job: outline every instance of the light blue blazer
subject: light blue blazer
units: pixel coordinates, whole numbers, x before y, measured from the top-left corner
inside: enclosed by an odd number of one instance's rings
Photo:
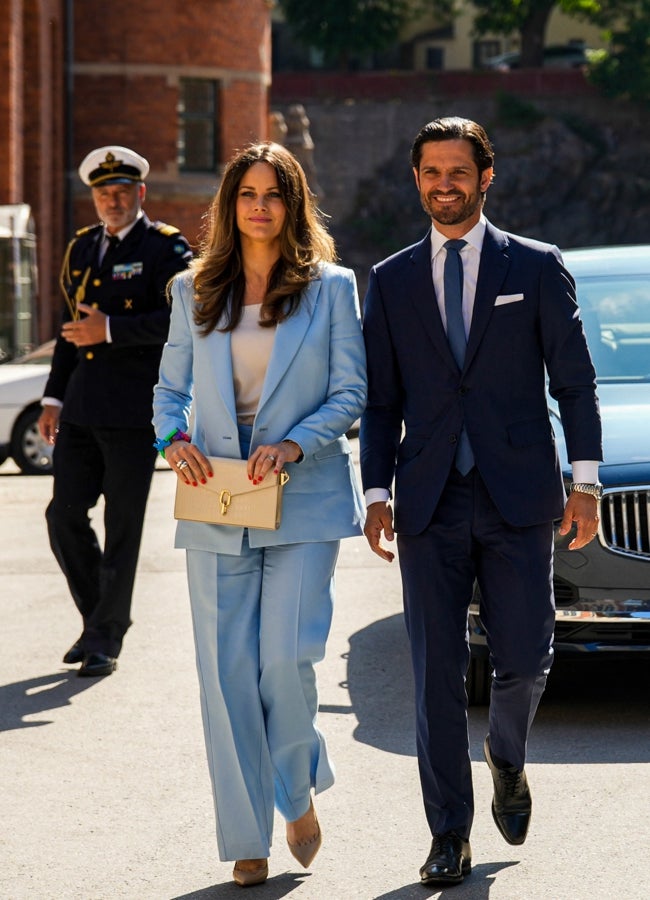
[[[255,547],[310,541],[328,541],[361,534],[364,506],[353,468],[350,446],[345,434],[365,409],[367,388],[365,356],[356,283],[353,271],[327,263],[304,291],[297,312],[277,326],[274,343],[253,428],[251,447],[290,439],[298,443],[304,452],[304,460],[285,466],[291,478],[284,489],[282,523],[277,531],[249,529],[249,544]],[[165,436],[177,428],[187,432],[193,407],[192,442],[207,456],[241,458],[233,381],[230,332],[214,331],[203,338],[193,320],[194,294],[192,272],[183,272],[173,281],[171,322],[168,340],[163,351],[158,382],[154,390],[154,426],[157,437]],[[175,546],[232,554],[239,554],[244,530],[237,527],[178,521]]]

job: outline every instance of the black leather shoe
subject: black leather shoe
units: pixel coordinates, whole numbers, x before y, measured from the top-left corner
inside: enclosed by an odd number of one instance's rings
[[[469,841],[463,839],[454,832],[450,831],[442,834],[434,834],[429,856],[420,870],[420,879],[423,884],[457,884],[462,882],[465,876],[471,873],[471,849]]]
[[[504,838],[509,844],[518,845],[525,843],[531,816],[532,800],[525,772],[512,766],[498,766],[491,755],[488,736],[484,743],[485,758],[491,771],[494,784],[494,795],[492,805],[492,814],[497,827]]]
[[[101,653],[90,653],[85,657],[77,675],[82,677],[105,676],[110,675],[116,669],[117,665],[116,659],[105,654]]]
[[[82,662],[86,654],[81,643],[81,639],[80,639],[74,643],[65,654],[62,660],[64,664],[74,664]]]

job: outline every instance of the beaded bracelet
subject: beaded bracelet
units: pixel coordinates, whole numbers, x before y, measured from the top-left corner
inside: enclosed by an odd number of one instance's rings
[[[189,435],[176,428],[164,438],[158,438],[154,441],[153,446],[160,454],[164,459],[166,448],[176,441],[181,441],[190,442],[191,440]]]

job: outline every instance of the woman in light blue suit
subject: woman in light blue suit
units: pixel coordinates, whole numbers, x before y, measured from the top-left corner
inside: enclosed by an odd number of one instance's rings
[[[214,794],[220,859],[236,861],[233,877],[242,886],[266,880],[275,806],[287,821],[287,841],[292,854],[307,868],[321,845],[321,833],[311,795],[332,786],[334,777],[325,742],[316,724],[318,702],[313,664],[323,657],[331,620],[334,570],[341,538],[361,533],[363,507],[345,434],[364,409],[366,398],[365,357],[355,279],[351,271],[334,265],[335,249],[312,200],[302,169],[289,151],[276,144],[260,143],[243,150],[229,163],[211,209],[204,247],[190,270],[173,282],[171,327],[154,396],[154,421],[159,447],[181,480],[197,485],[212,477],[208,456],[248,458],[248,473],[254,485],[285,467],[291,478],[284,489],[282,523],[275,532],[183,521],[177,525],[176,546],[185,548],[206,744]],[[193,409],[192,439],[186,434]]]

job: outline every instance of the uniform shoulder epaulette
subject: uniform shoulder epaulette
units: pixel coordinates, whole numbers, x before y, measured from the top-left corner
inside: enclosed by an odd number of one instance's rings
[[[88,226],[83,227],[79,229],[75,232],[75,237],[80,237],[102,227],[101,223],[95,223],[95,224]]]
[[[162,234],[166,236],[176,235],[180,233],[180,229],[174,226],[158,221],[153,223],[153,227]]]

